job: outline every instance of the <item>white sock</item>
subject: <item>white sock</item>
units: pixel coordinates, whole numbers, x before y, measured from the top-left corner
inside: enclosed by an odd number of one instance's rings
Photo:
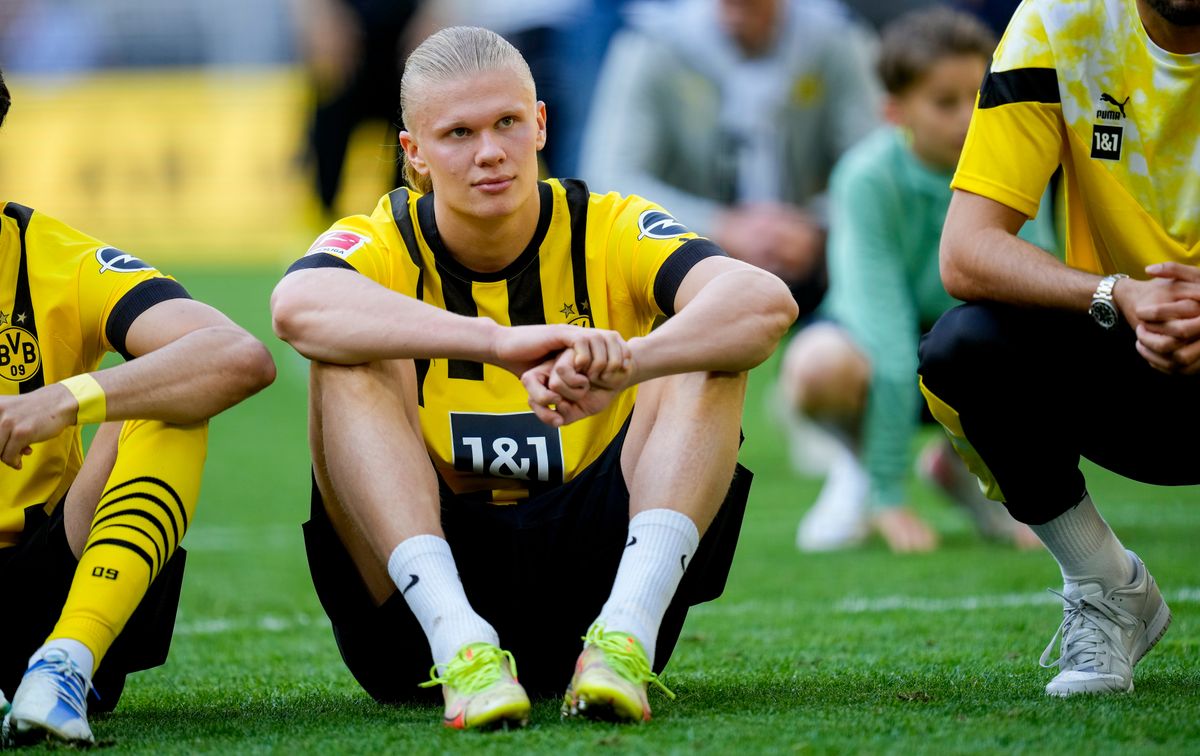
[[[387,570],[419,622],[429,641],[434,662],[440,667],[450,662],[461,648],[469,643],[484,642],[499,646],[498,635],[493,627],[475,612],[468,601],[448,543],[444,538],[431,535],[418,535],[405,540],[394,549],[388,560]]]
[[[1135,568],[1130,556],[1109,526],[1096,509],[1089,495],[1085,495],[1077,505],[1047,523],[1030,526],[1057,561],[1066,584],[1076,583],[1087,578],[1098,578],[1106,589],[1127,585],[1133,579]]]
[[[29,659],[30,666],[38,660],[42,658],[45,652],[52,649],[57,649],[65,652],[90,684],[95,663],[92,651],[82,643],[73,639],[61,638],[48,641],[36,651]]]
[[[630,520],[626,547],[621,558],[611,594],[596,621],[609,630],[630,633],[641,642],[653,665],[657,636],[663,617],[698,546],[700,538],[697,527],[688,516],[673,510],[659,508],[640,512]]]

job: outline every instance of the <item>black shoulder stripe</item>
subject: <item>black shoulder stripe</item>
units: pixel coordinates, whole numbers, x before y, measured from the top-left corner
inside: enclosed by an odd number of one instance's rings
[[[669,317],[675,314],[674,305],[675,296],[679,287],[689,271],[700,261],[709,257],[720,256],[728,256],[722,249],[710,240],[702,238],[693,238],[685,242],[670,255],[660,268],[655,280],[653,290],[654,298],[661,311]]]
[[[191,299],[190,295],[182,285],[170,278],[153,278],[138,284],[123,296],[113,309],[105,326],[105,336],[115,351],[128,361],[134,358],[126,349],[126,339],[129,329],[137,318],[152,306],[162,302],[174,299]]]
[[[984,80],[980,93],[979,108],[984,109],[1018,102],[1059,103],[1061,99],[1056,68],[1020,68],[999,72],[989,71]]]
[[[590,193],[585,183],[577,179],[562,180],[566,193],[566,199],[570,216],[572,273],[576,310],[581,315],[590,315],[590,307],[587,280],[586,251],[586,241],[587,219]]]
[[[285,275],[301,270],[323,268],[338,268],[352,270],[357,270],[352,265],[342,258],[328,253],[318,253],[304,256],[291,264],[285,273]]]
[[[408,205],[409,193],[407,188],[402,187],[392,191],[389,195],[393,218],[395,224],[407,249],[411,260],[416,267],[421,268],[420,254],[412,220]]]

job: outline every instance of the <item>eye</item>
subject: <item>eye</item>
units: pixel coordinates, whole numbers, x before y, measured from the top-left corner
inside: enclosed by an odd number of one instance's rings
[[[515,117],[511,116],[505,116],[498,121],[497,124],[500,128],[507,128],[513,126],[516,122]]]
[[[449,132],[450,136],[457,138],[464,138],[470,135],[470,129],[463,127],[456,127]]]

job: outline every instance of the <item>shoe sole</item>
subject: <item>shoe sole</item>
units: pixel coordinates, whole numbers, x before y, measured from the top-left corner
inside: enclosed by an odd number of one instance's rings
[[[448,728],[464,730],[492,730],[524,727],[528,723],[530,714],[530,706],[528,702],[518,702],[500,706],[469,722],[464,721],[460,724],[457,718],[452,720],[444,719],[443,724]]]
[[[578,692],[573,703],[564,708],[563,716],[572,717],[577,716],[597,721],[638,723],[648,719],[647,713],[638,703],[629,701],[627,697],[617,692],[604,689],[594,689]]]
[[[95,744],[94,739],[71,738],[62,734],[39,723],[26,720],[10,720],[6,729],[8,744],[17,747],[22,747],[43,744],[55,744],[88,747]]]

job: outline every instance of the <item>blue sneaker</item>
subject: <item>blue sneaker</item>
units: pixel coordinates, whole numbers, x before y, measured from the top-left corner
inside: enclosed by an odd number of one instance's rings
[[[94,744],[94,738],[87,721],[87,695],[90,684],[78,667],[63,650],[51,648],[28,668],[14,696],[9,713],[5,718],[5,729],[11,738],[18,741],[49,735],[73,743]]]

